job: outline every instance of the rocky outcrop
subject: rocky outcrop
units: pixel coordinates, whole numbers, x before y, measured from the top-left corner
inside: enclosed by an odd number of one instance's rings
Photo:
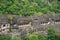
[[[16,15],[9,15],[11,16],[5,15],[0,15],[1,16],[0,19],[0,33],[4,32],[2,33],[6,34],[4,33],[8,34],[8,33],[13,36],[15,35],[21,36],[19,37],[24,38],[25,38],[25,35],[28,34],[29,35],[34,33],[37,32],[40,34],[45,35],[47,35],[47,30],[50,28],[55,28],[56,29],[56,33],[60,33],[60,14],[45,14],[43,15],[42,15],[38,16],[40,15],[35,15],[27,17],[23,17]],[[8,32],[7,30],[8,28]],[[5,29],[2,29],[3,28]],[[24,39],[22,39],[22,40],[23,40]],[[13,34],[14,34],[14,35],[13,35]]]

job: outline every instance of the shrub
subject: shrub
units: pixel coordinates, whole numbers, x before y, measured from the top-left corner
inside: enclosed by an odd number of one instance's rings
[[[42,36],[43,35],[38,35],[38,40],[45,40],[47,39]]]
[[[11,36],[0,36],[0,40],[11,40]]]
[[[36,33],[32,34],[31,34],[26,37],[26,40],[46,40],[46,38],[41,35],[40,35]]]
[[[16,36],[15,36],[11,39],[14,40],[20,40],[20,38]]]
[[[47,40],[55,40],[55,30],[53,28],[49,28],[51,29],[48,29],[48,33]]]
[[[56,34],[55,36],[55,40],[60,40],[60,34]]]

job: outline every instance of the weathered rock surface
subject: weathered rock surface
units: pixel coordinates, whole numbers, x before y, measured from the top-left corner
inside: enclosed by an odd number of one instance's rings
[[[60,14],[46,14],[39,16],[40,15],[35,15],[27,17],[23,17],[16,15],[9,15],[11,16],[4,15],[0,15],[0,35],[1,33],[6,34],[4,33],[8,34],[12,35],[12,36],[17,35],[21,37],[21,38],[25,38],[26,34],[29,34],[27,35],[34,33],[34,32],[38,32],[38,33],[43,35],[47,35],[47,30],[50,28],[55,28],[56,29],[56,33],[60,33]],[[2,30],[2,28],[3,28],[3,29]],[[8,30],[8,31],[7,32],[7,30]],[[13,34],[14,34],[15,35],[13,35]]]

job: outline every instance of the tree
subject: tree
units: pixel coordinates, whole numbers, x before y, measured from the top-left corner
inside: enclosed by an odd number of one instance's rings
[[[31,34],[26,36],[26,40],[38,40],[38,35],[34,34]]]
[[[50,28],[49,27],[48,32],[47,40],[55,40],[55,29],[54,28]]]
[[[46,38],[41,35],[37,33],[33,33],[35,34],[31,34],[26,36],[26,40],[46,40]]]
[[[46,40],[46,38],[41,35],[38,35],[38,40]]]
[[[28,16],[33,15],[39,13],[40,15],[39,11],[40,12],[44,14],[47,14],[49,12],[60,13],[60,2],[53,2],[49,4],[46,3],[45,0],[0,0],[0,14],[14,14],[19,15]]]
[[[55,40],[60,40],[60,34],[56,34],[55,36]]]
[[[36,35],[30,35],[29,38],[29,40],[38,40],[38,36]]]

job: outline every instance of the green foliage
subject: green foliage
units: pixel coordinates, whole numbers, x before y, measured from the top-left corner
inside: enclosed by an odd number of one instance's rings
[[[52,3],[49,9],[51,9],[49,10],[56,13],[60,13],[60,2],[56,2]]]
[[[30,35],[29,38],[29,40],[38,40],[38,36],[36,35]]]
[[[11,39],[14,40],[20,40],[20,38],[16,36],[15,36]]]
[[[49,28],[51,29],[48,29],[48,33],[47,40],[55,40],[55,30],[53,28]]]
[[[42,14],[47,14],[49,12],[60,13],[60,2],[56,2],[49,4],[46,3],[45,0],[0,0],[0,14],[14,14],[26,16],[28,15],[28,16],[39,13],[40,14],[39,12],[42,12]]]
[[[12,38],[11,36],[5,35],[7,36],[0,36],[0,40],[20,40],[20,38],[16,36],[15,36]]]
[[[26,40],[46,40],[46,38],[41,35],[34,33],[35,34],[28,35],[26,38]]]
[[[45,40],[47,39],[42,36],[43,35],[38,35],[38,40]]]
[[[11,40],[11,36],[0,36],[0,40]]]
[[[60,34],[56,34],[55,36],[55,40],[60,40]]]

